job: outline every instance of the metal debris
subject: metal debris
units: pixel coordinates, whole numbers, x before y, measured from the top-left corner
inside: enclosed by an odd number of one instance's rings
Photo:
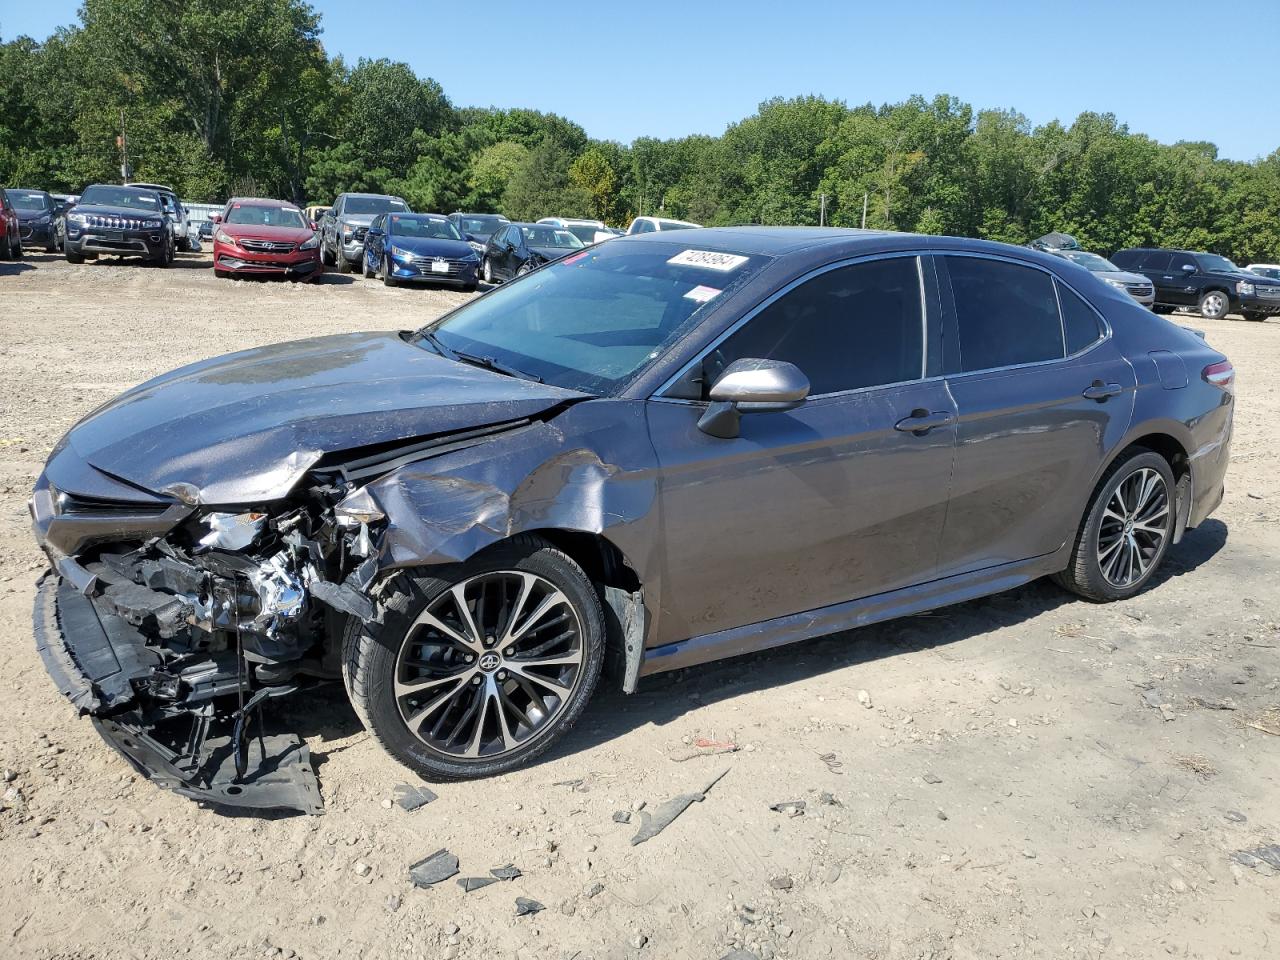
[[[927,772],[922,775],[922,779],[929,784],[938,784],[942,782],[942,778],[930,772]]]
[[[457,880],[458,885],[467,893],[499,882],[498,878],[490,877],[464,877]]]
[[[393,790],[395,803],[406,811],[413,811],[437,799],[437,795],[426,787],[402,783],[396,785]]]
[[[819,794],[819,802],[824,805],[829,806],[842,806],[842,802],[829,791],[824,791]]]
[[[781,875],[770,878],[769,884],[774,890],[784,891],[792,889],[793,881],[791,877],[786,875]]]
[[[515,901],[515,914],[517,917],[536,913],[544,910],[544,905],[538,901],[522,897],[517,897]]]
[[[640,811],[640,828],[631,841],[632,846],[637,845],[657,835],[668,826],[693,803],[702,801],[709,790],[728,773],[727,768],[711,780],[701,791],[679,795],[659,805],[653,813],[646,811]]]
[[[490,875],[498,880],[514,880],[522,875],[521,871],[511,864],[502,867],[489,869]]]
[[[836,774],[843,774],[842,768],[843,765],[834,752],[819,755],[819,759],[825,764],[829,772]]]
[[[459,865],[459,859],[445,849],[441,849],[426,858],[412,865],[409,869],[410,878],[414,885],[423,888],[429,887],[453,876],[458,873]]]
[[[617,823],[629,823],[631,820],[631,810],[621,810],[615,812],[612,816],[612,820]]]
[[[1238,851],[1231,856],[1232,860],[1244,866],[1256,869],[1264,864],[1276,870],[1280,870],[1280,844],[1267,844],[1252,849]]]

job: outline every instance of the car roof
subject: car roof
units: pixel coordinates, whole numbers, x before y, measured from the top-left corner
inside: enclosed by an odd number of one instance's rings
[[[124,185],[130,187],[135,187],[171,193],[176,193],[171,187],[163,185],[151,183],[141,183],[133,182]]]
[[[397,200],[403,202],[403,198],[395,195],[374,193],[364,193],[351,192],[340,195],[347,197],[374,198],[381,198]]]
[[[6,192],[10,192],[30,194],[42,194],[46,196],[53,196],[49,192],[36,188],[6,187],[8,188],[4,188]]]
[[[282,207],[292,209],[300,209],[296,205],[289,201],[267,198],[234,198],[228,203],[240,206],[253,206]]]

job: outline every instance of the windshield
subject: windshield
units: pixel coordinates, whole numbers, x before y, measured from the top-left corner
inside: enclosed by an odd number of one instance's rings
[[[427,328],[445,349],[493,360],[557,386],[594,394],[608,394],[666,351],[696,321],[703,308],[747,281],[769,262],[769,257],[691,251],[678,244],[610,244],[599,245],[546,266],[525,279],[499,288],[471,302]]]
[[[1093,272],[1120,272],[1118,268],[1108,260],[1097,254],[1075,251],[1064,251],[1059,255]]]
[[[590,244],[595,242],[595,234],[599,228],[593,225],[571,225],[566,229],[570,232],[585,244]]]
[[[431,218],[409,215],[391,216],[387,232],[393,235],[403,237],[414,237],[463,241],[463,239],[451,221],[443,218]]]
[[[41,192],[32,192],[9,189],[5,192],[11,204],[18,210],[31,211],[43,211],[52,209],[52,204],[47,195]]]
[[[1249,268],[1251,272],[1272,279],[1280,279],[1280,267],[1272,267],[1254,266]]]
[[[277,227],[300,228],[309,226],[300,211],[295,208],[275,207],[260,205],[236,205],[230,210],[225,223]]]
[[[486,239],[502,225],[510,221],[501,217],[495,215],[491,216],[468,216],[460,218],[460,227],[463,232],[477,237]]]
[[[386,197],[353,197],[347,197],[343,211],[344,215],[364,215],[388,212],[408,212],[408,207],[403,201]]]
[[[1230,260],[1219,255],[1203,253],[1198,253],[1196,257],[1201,268],[1208,272],[1240,272],[1239,268]]]
[[[107,185],[94,185],[85,190],[79,202],[83,205],[94,205],[113,206],[158,213],[161,209],[158,195],[133,188]]]
[[[554,248],[577,249],[584,247],[584,243],[570,231],[561,228],[534,225],[520,227],[529,246]]]

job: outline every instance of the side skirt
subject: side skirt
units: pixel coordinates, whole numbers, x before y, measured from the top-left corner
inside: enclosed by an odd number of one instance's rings
[[[639,674],[644,676],[763,650],[926,611],[1005,591],[1066,568],[1071,548],[1069,543],[1053,553],[1028,560],[1009,563],[864,598],[675,642],[646,650]]]

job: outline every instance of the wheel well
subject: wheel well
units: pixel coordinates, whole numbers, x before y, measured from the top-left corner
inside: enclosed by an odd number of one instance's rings
[[[528,531],[540,536],[571,557],[584,571],[591,580],[601,586],[611,586],[632,592],[638,591],[641,587],[639,577],[618,548],[606,538],[597,534],[555,529]]]
[[[1162,456],[1169,464],[1174,475],[1175,483],[1190,473],[1189,457],[1183,446],[1174,438],[1166,434],[1150,434],[1133,440],[1114,460],[1118,461],[1136,448],[1152,451]]]

